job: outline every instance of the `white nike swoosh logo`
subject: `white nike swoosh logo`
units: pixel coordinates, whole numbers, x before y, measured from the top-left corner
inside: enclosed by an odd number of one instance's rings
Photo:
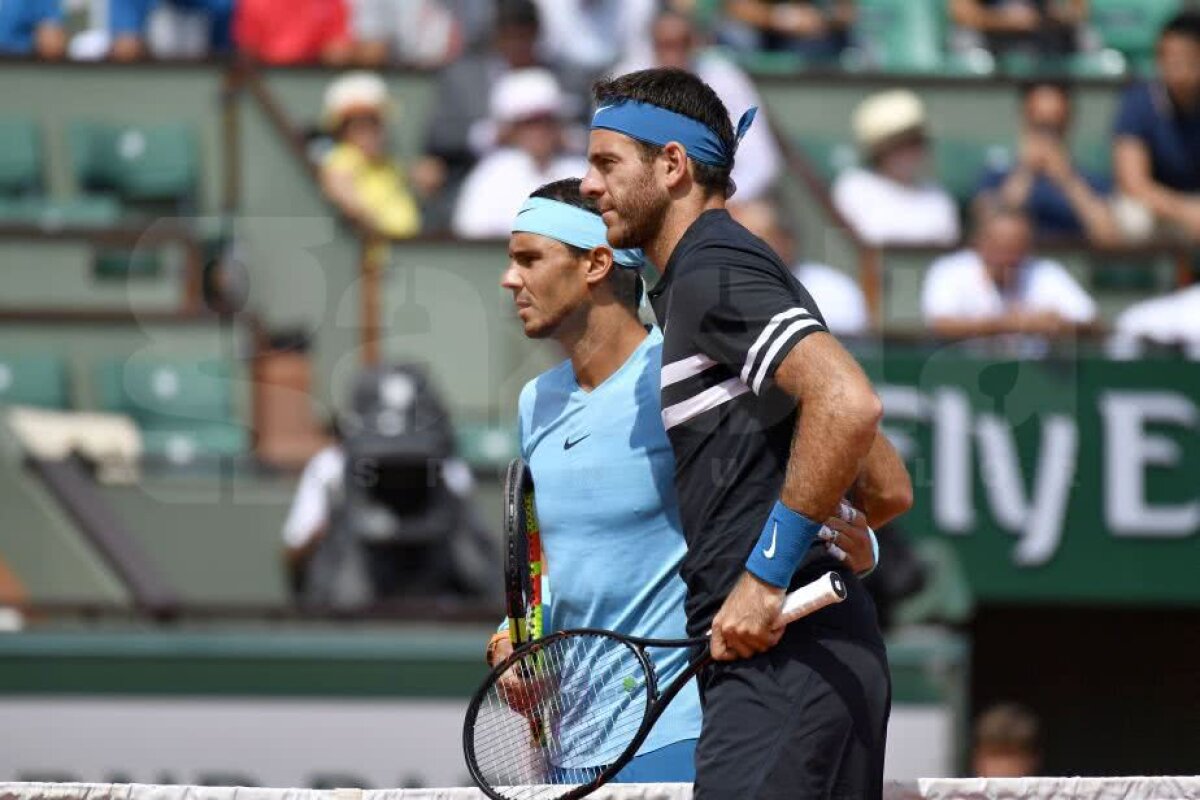
[[[602,105],[604,106],[597,107],[594,113],[598,113],[605,110],[615,107],[615,104]]]
[[[768,559],[773,559],[776,550],[777,522],[774,522],[772,530],[772,538],[770,546],[766,549],[763,552],[764,557]]]

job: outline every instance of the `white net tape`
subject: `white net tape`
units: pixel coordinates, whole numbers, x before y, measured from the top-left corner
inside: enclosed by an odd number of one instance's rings
[[[916,781],[890,781],[885,785],[884,800],[1079,800],[1200,800],[1200,776],[1190,777],[1058,778],[991,779],[924,779]],[[482,793],[472,788],[447,788],[372,790],[343,789],[321,790],[127,784],[47,783],[0,783],[0,800],[487,800]],[[599,800],[691,800],[691,786],[686,784],[632,784],[605,787],[591,796]]]

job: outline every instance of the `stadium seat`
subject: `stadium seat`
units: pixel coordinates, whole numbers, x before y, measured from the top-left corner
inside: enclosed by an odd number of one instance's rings
[[[862,66],[900,72],[929,72],[942,69],[946,65],[945,43],[948,26],[944,0],[859,0],[853,35]]]
[[[247,452],[248,434],[234,417],[231,377],[228,363],[217,360],[180,361],[118,359],[99,364],[96,374],[96,393],[99,404],[106,411],[128,414],[135,420],[143,434],[145,452],[178,463],[189,463],[199,456],[236,456]]]
[[[455,425],[458,452],[473,467],[502,469],[510,459],[519,455],[519,446],[515,430],[512,426],[498,427],[482,423],[460,422]]]
[[[980,141],[939,138],[934,140],[934,160],[937,177],[941,183],[961,205],[970,201],[986,169],[993,167],[1004,168],[1013,162],[1013,144],[1008,141]]]
[[[1139,71],[1143,71],[1153,60],[1154,49],[1162,26],[1183,7],[1181,0],[1092,0],[1090,7],[1090,21],[1106,47],[1119,51],[1126,56]]]
[[[64,360],[55,354],[0,354],[0,405],[29,405],[53,409],[63,409],[68,406],[67,371]]]
[[[69,136],[72,170],[79,188],[87,194],[112,192],[125,204],[167,203],[183,211],[194,197],[198,180],[198,160],[193,132],[184,125],[166,125],[154,127],[138,127],[74,121],[69,128]]]
[[[39,193],[43,186],[42,173],[41,144],[37,126],[28,119],[7,118],[0,121],[0,196],[9,197]]]
[[[120,202],[110,196],[81,197],[63,201],[52,200],[35,196],[10,198],[0,197],[0,221],[38,226],[50,230],[65,227],[108,227],[118,222],[121,216]]]

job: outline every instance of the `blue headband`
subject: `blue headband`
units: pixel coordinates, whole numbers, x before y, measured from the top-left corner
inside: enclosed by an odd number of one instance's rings
[[[644,265],[644,257],[640,249],[615,249],[607,242],[606,227],[601,217],[584,209],[562,202],[545,198],[534,197],[527,200],[520,210],[512,226],[512,233],[522,232],[540,235],[586,250],[604,246],[613,251],[615,263],[621,267],[639,269]]]
[[[757,113],[757,107],[752,107],[743,114],[737,125],[735,142],[732,149],[727,148],[715,131],[699,121],[652,104],[631,100],[626,100],[596,108],[591,127],[612,130],[647,143],[663,146],[672,141],[682,144],[690,158],[710,166],[725,167],[732,165],[737,146],[751,125]]]

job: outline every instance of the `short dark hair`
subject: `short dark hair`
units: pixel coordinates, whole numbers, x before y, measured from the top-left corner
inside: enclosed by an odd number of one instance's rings
[[[537,7],[531,0],[499,0],[496,6],[494,26],[497,29],[505,27],[526,27],[540,30],[540,19]]]
[[[1163,28],[1160,34],[1160,40],[1169,35],[1181,35],[1192,39],[1195,43],[1200,44],[1200,11],[1194,10],[1184,10],[1169,20]]]
[[[700,122],[715,132],[728,151],[733,152],[737,143],[728,110],[712,88],[692,73],[674,68],[653,68],[630,73],[611,79],[598,81],[593,87],[593,94],[597,105],[630,100],[652,104]],[[692,159],[696,182],[712,193],[730,194],[732,186],[730,179],[732,164],[721,167],[704,164]],[[639,141],[644,157],[648,160],[662,150],[660,146]]]
[[[561,202],[584,210],[599,215],[599,207],[594,199],[583,195],[580,190],[581,178],[571,178],[555,181],[541,186],[530,195],[531,198],[542,198]],[[614,295],[619,302],[636,311],[640,303],[642,295],[642,283],[637,271],[615,265],[610,272],[609,278]],[[582,257],[588,250],[563,242],[564,246],[577,258]]]
[[[1023,104],[1035,91],[1042,89],[1051,89],[1061,94],[1070,102],[1072,98],[1072,87],[1070,83],[1064,80],[1048,78],[1036,78],[1022,82],[1019,87],[1020,98]]]
[[[1040,750],[1041,738],[1040,725],[1037,717],[1026,707],[1017,703],[1007,702],[992,706],[977,718],[974,729],[976,747],[993,751],[1037,754]]]

